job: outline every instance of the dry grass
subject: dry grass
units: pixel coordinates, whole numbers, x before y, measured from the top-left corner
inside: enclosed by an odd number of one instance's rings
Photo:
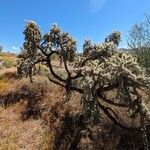
[[[42,119],[36,120],[31,119],[24,122],[21,120],[20,116],[21,110],[22,112],[23,107],[22,103],[18,103],[6,109],[2,108],[0,108],[0,120],[1,118],[0,127],[0,149],[3,150],[16,150],[20,149],[25,150],[29,149],[33,150],[37,149],[41,149],[43,150],[48,149],[49,145],[48,146],[48,141],[49,137],[48,137],[46,129],[42,128]]]
[[[27,78],[17,79],[14,73],[4,73],[0,79],[0,105],[1,103],[0,110],[0,150],[10,149],[11,150],[16,149],[14,150],[21,149],[41,149],[45,150],[47,149],[51,149],[53,142],[54,137],[55,127],[59,126],[59,121],[55,122],[51,122],[50,116],[50,112],[52,107],[57,105],[57,109],[62,117],[67,109],[71,109],[75,111],[79,110],[79,98],[79,94],[72,95],[71,99],[74,99],[64,104],[66,98],[64,90],[62,88],[55,85],[48,81],[46,77],[42,76],[38,76],[34,78],[35,82],[31,84]],[[38,107],[40,113],[41,113],[40,117],[35,118],[34,113]]]
[[[66,97],[64,89],[49,82],[45,76],[38,76],[34,77],[34,83],[31,84],[27,78],[17,79],[16,74],[12,72],[5,71],[0,77],[0,140],[0,150],[29,150],[27,149],[36,150],[49,150],[55,147],[54,143],[60,144],[59,150],[66,149],[67,140],[74,136],[75,134],[72,128],[75,129],[76,127],[81,130],[80,126],[81,124],[75,121],[78,117],[81,111],[80,100],[80,94],[74,93],[69,96],[72,101],[66,101]],[[78,148],[83,150],[88,149],[92,149],[96,150],[101,149],[111,150],[116,149],[137,149],[138,145],[140,141],[138,137],[137,133],[130,133],[120,129],[113,124],[110,120],[106,119],[106,115],[102,115],[101,122],[102,123],[100,127],[94,127],[90,128],[93,137],[91,139],[86,130],[80,142]],[[119,118],[127,125],[131,124],[130,120],[126,117],[126,113],[124,110],[116,109],[114,110],[123,118]],[[67,127],[67,132],[63,134],[59,134],[64,131],[64,123]],[[110,93],[108,97],[114,96],[114,93]],[[70,119],[72,123],[68,124],[68,119]],[[70,134],[68,130],[72,132]],[[60,138],[63,136],[65,138]]]
[[[22,121],[22,117],[21,115],[26,111],[29,106],[28,103],[33,100],[29,98],[26,98],[29,100],[23,99],[22,99],[14,101],[13,98],[9,103],[11,104],[6,107],[5,109],[1,104],[0,111],[0,121],[1,119],[0,126],[0,150],[15,150],[22,149],[26,150],[29,149],[33,150],[37,149],[46,150],[50,149],[50,142],[51,136],[49,133],[48,128],[44,127],[43,122],[43,118],[36,119],[32,119],[32,117],[24,121]],[[56,89],[56,87],[51,87],[46,86],[46,80],[40,77],[39,77],[35,80],[39,82],[37,82],[33,84],[29,83],[28,79],[17,80],[13,79],[12,81],[12,79],[6,82],[6,78],[2,78],[0,81],[0,93],[1,97],[7,97],[8,94],[10,97],[16,93],[20,94],[21,90],[25,90],[27,92],[32,93],[32,96],[38,94],[44,90],[45,92],[49,90],[51,94],[51,91]],[[52,103],[47,99],[48,93],[45,97],[45,102],[43,102],[44,100],[40,101],[41,107],[46,107],[46,101],[50,104]],[[50,95],[50,98],[54,97],[58,98],[58,95]],[[42,95],[43,97],[44,99],[44,95]],[[45,84],[41,84],[44,83],[45,81]]]
[[[15,67],[16,65],[16,59],[17,59],[15,55],[14,54],[4,53],[0,53],[0,59],[3,63],[2,62],[2,66],[8,68]]]

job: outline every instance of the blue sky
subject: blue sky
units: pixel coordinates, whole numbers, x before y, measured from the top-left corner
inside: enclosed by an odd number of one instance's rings
[[[22,33],[24,29],[25,20],[33,20],[37,22],[44,34],[49,30],[52,23],[57,23],[64,31],[68,32],[76,39],[78,44],[78,48],[81,50],[84,39],[91,39],[94,43],[102,42],[106,36],[110,33],[115,30],[119,30],[122,34],[122,41],[119,47],[126,47],[126,37],[129,30],[131,26],[137,22],[142,21],[144,17],[144,13],[150,13],[150,0],[0,0],[0,43],[6,51],[14,52],[18,52],[19,47],[21,47],[23,43],[24,37]]]

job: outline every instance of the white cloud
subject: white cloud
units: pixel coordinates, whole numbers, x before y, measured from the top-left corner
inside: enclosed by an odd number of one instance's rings
[[[19,50],[19,47],[13,46],[12,45],[12,50],[16,51]]]
[[[96,12],[100,11],[100,9],[102,9],[106,3],[108,1],[106,0],[90,0],[90,4],[89,8],[90,6],[90,11],[93,13],[98,13]]]

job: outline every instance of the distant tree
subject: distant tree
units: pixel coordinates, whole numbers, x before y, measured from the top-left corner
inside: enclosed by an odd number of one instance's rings
[[[145,20],[143,22],[137,23],[136,24],[132,26],[131,30],[129,31],[128,40],[128,45],[131,49],[137,56],[140,64],[144,67],[146,68],[147,73],[150,73],[150,15],[146,15]]]

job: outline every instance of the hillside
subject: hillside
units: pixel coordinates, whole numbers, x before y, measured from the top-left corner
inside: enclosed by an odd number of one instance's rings
[[[71,101],[67,101],[66,93],[64,89],[54,84],[47,79],[45,72],[35,76],[34,78],[34,82],[30,83],[28,78],[19,79],[16,74],[16,55],[4,54],[0,56],[0,57],[3,62],[0,72],[0,140],[0,150],[26,150],[30,149],[35,150],[45,150],[56,149],[65,150],[69,142],[77,142],[78,138],[76,135],[77,132],[81,131],[83,136],[80,141],[78,147],[80,149],[98,150],[101,149],[111,150],[116,149],[131,149],[134,147],[136,149],[140,148],[141,139],[139,134],[136,132],[131,132],[121,129],[113,124],[104,114],[101,119],[102,125],[94,128],[89,127],[90,135],[88,131],[84,130],[82,131],[82,121],[78,118],[81,111],[80,98],[80,94],[76,93],[71,94],[70,97]],[[123,122],[128,126],[131,122],[124,116],[125,112],[115,109],[119,114],[124,117],[121,118]],[[54,60],[53,64],[58,73],[63,75],[62,68],[58,68],[58,62]],[[12,65],[7,66],[3,65],[9,60]],[[110,97],[114,94],[110,93]],[[148,131],[148,136],[150,133]]]
[[[12,150],[25,149],[23,150],[30,149],[34,149],[46,150],[50,149],[52,141],[52,136],[49,117],[49,112],[52,106],[59,101],[62,101],[62,97],[63,97],[61,88],[49,82],[45,76],[37,75],[39,76],[34,77],[35,81],[32,85],[27,78],[18,79],[16,72],[16,61],[17,59],[15,55],[7,54],[4,53],[0,55],[1,63],[2,61],[0,72],[0,121],[1,119],[0,126],[0,150]],[[54,66],[57,67],[57,62],[54,62]],[[5,64],[10,64],[8,65]]]
[[[7,68],[17,67],[16,66],[16,64],[17,58],[15,54],[8,53],[2,52],[0,52],[0,69]]]
[[[33,99],[37,97],[41,100],[40,102],[42,106],[40,107],[45,107],[46,97],[40,96],[39,95],[41,91],[47,88],[54,94],[56,87],[47,85],[45,86],[46,79],[43,77],[36,77],[35,84],[31,85],[28,79],[22,78],[24,79],[17,79],[16,72],[17,57],[13,54],[1,53],[0,56],[0,60],[1,64],[0,69],[0,121],[1,119],[0,126],[0,150],[4,150],[9,149],[7,150],[30,149],[49,149],[50,145],[49,146],[50,141],[49,128],[46,126],[42,116],[37,114],[33,112],[32,107],[29,103],[34,100]],[[49,94],[49,99],[56,99],[55,95]],[[36,88],[40,86],[40,90]],[[45,94],[47,93],[47,89],[44,93]],[[49,110],[49,107],[48,110],[46,108],[45,112]],[[31,95],[30,98],[27,96]],[[27,114],[29,110],[29,115]],[[31,108],[31,113],[30,111]]]

